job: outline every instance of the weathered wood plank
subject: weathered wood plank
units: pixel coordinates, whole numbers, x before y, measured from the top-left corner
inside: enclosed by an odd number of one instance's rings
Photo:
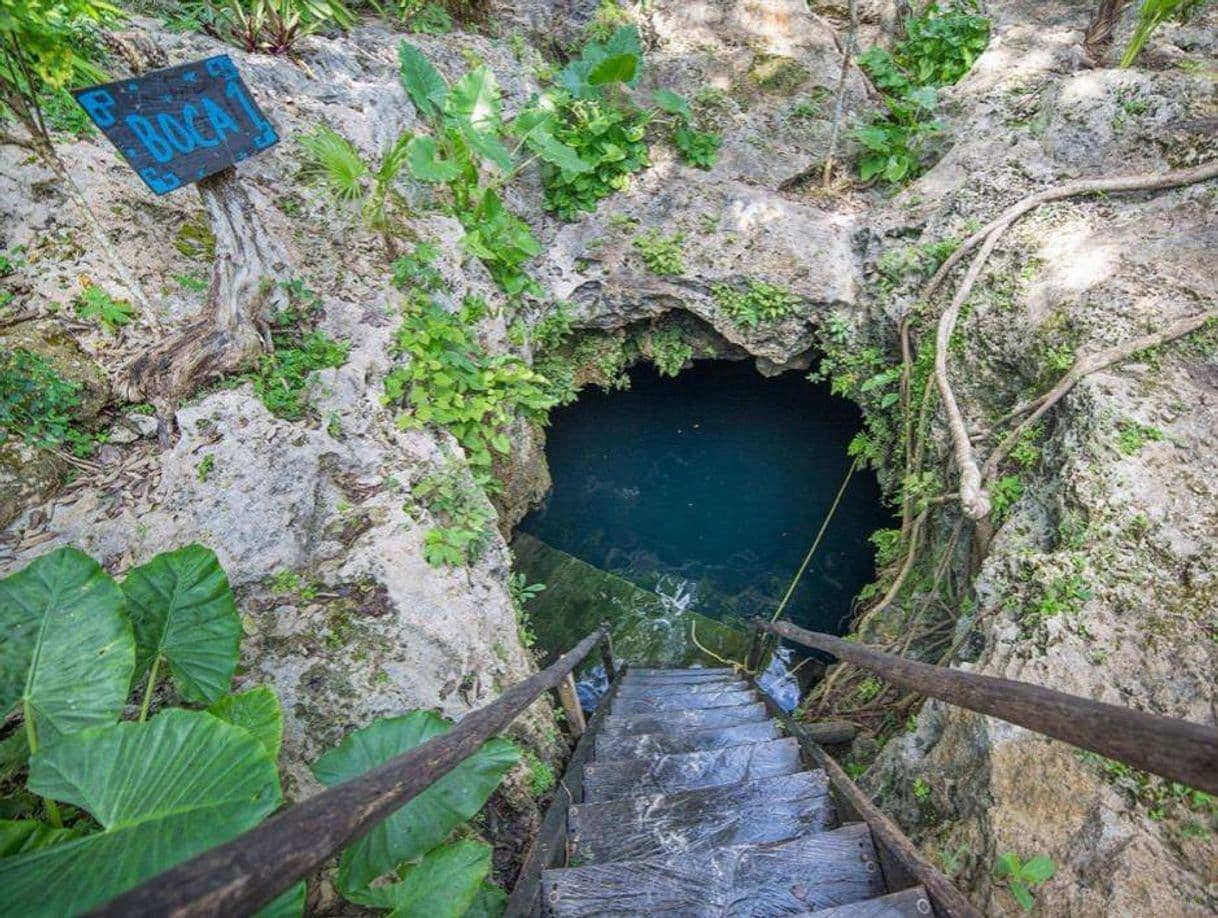
[[[758,700],[751,690],[737,691],[714,691],[703,693],[683,693],[675,690],[659,696],[645,696],[619,699],[615,705],[615,712],[620,714],[692,710],[732,706],[753,702]]]
[[[801,770],[799,750],[796,740],[785,738],[765,742],[714,750],[663,756],[652,759],[589,764],[584,767],[585,800],[593,802],[650,793],[666,794],[693,788],[733,784],[758,778],[795,773]]]
[[[696,729],[675,733],[628,734],[611,736],[601,735],[596,738],[596,759],[600,762],[635,759],[722,748],[777,739],[781,736],[778,726],[771,719],[733,726]]]
[[[669,795],[636,796],[602,803],[587,803],[569,808],[568,825],[576,863],[594,863],[690,852],[731,845],[772,842],[830,829],[838,825],[835,808],[824,772],[820,770],[745,782],[736,785],[684,791]]]
[[[819,649],[876,673],[891,684],[1012,723],[1212,794],[1218,794],[1218,729],[1187,721],[1163,717],[1022,682],[908,660],[829,635],[808,631],[784,622],[759,626],[794,642]]]
[[[932,913],[932,908],[925,890],[920,885],[902,891],[876,898],[808,913],[808,918],[928,918]]]
[[[288,809],[232,841],[180,864],[90,913],[111,918],[139,916],[202,916],[251,914],[405,804],[474,753],[487,740],[499,734],[542,694],[555,686],[582,661],[602,636],[598,629],[546,669],[507,690],[494,702],[465,716],[454,728],[361,776],[331,788]]]
[[[543,900],[547,913],[555,916],[630,915],[685,918],[765,916],[803,912],[879,896],[885,892],[866,825],[856,824],[831,831],[777,843],[726,847],[685,855],[622,861],[547,872],[543,875]]]
[[[748,691],[750,687],[743,679],[734,681],[704,681],[692,683],[668,684],[649,684],[634,682],[624,683],[618,697],[623,701],[679,695],[700,694],[719,692],[733,692]]]
[[[826,774],[836,795],[841,819],[856,818],[863,820],[871,830],[880,862],[883,866],[888,888],[895,889],[919,883],[927,889],[938,913],[949,918],[981,918],[981,914],[945,876],[926,860],[897,824],[890,819],[859,789],[835,760],[809,736],[804,724],[795,721],[783,711],[765,691],[758,688],[767,709],[799,743],[811,765],[819,766]]]
[[[693,729],[717,726],[721,727],[751,722],[763,721],[767,719],[766,709],[760,700],[749,704],[699,710],[666,712],[645,714],[613,714],[606,720],[602,729],[605,735],[613,735],[647,733],[678,733]]]
[[[569,732],[572,737],[577,739],[585,732],[586,724],[582,707],[580,703],[573,675],[569,672],[558,685],[557,690],[561,705],[565,715]]]

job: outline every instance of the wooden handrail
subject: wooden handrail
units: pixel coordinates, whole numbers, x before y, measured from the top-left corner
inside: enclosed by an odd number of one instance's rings
[[[318,868],[341,849],[356,840],[478,750],[484,742],[500,733],[544,692],[557,686],[606,634],[599,628],[544,670],[507,690],[494,702],[467,715],[450,730],[360,776],[333,787],[282,812],[230,842],[204,852],[125,893],[89,914],[127,918],[134,916],[187,916],[249,915],[272,900],[280,893]]]
[[[989,715],[1212,794],[1218,794],[1218,729],[1183,720],[1168,718],[1076,696],[1032,684],[916,662],[826,634],[809,631],[784,622],[757,621],[755,627],[868,669],[893,685],[980,713]]]

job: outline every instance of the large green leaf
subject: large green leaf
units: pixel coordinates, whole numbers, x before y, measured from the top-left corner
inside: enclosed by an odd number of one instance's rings
[[[475,898],[465,913],[464,918],[502,918],[505,912],[508,901],[508,896],[502,889],[488,882],[484,882]]]
[[[0,820],[0,858],[8,857],[48,848],[67,840],[78,837],[84,833],[83,828],[57,828],[37,820]]]
[[[460,135],[471,148],[505,172],[511,171],[513,164],[511,154],[499,139],[493,133],[480,131],[467,121],[458,121]]]
[[[485,66],[479,66],[465,73],[454,85],[449,93],[444,105],[446,114],[467,120],[476,129],[483,132],[494,132],[500,124],[501,114],[500,91],[492,71]]]
[[[439,158],[438,144],[432,137],[421,135],[412,138],[406,146],[406,161],[411,174],[420,181],[430,183],[440,183],[452,181],[460,175],[460,168],[456,163]]]
[[[429,851],[419,864],[409,867],[402,881],[392,887],[396,903],[389,918],[462,918],[476,898],[491,866],[492,850],[490,846],[480,841],[464,840]]]
[[[379,904],[367,901],[368,884],[405,862],[417,859],[443,841],[459,825],[477,813],[505,775],[518,760],[521,753],[511,742],[492,738],[481,749],[381,823],[341,855],[338,883],[344,895],[360,904]],[[403,716],[382,719],[347,736],[340,745],[324,754],[313,766],[313,772],[322,783],[331,786],[353,778],[447,731],[451,725],[432,711],[415,711]]]
[[[35,852],[0,860],[0,881],[6,911],[16,915],[73,915],[105,901],[199,852],[225,842],[258,823],[281,802],[276,767],[259,742],[246,731],[203,712],[170,709],[146,723],[124,723],[82,731],[39,750],[31,759],[29,786],[33,792],[86,809],[102,826],[103,831]]]
[[[0,581],[0,714],[9,712],[19,701],[26,705],[40,743],[99,724],[113,723],[121,712],[128,694],[134,662],[134,644],[130,624],[123,613],[123,595],[115,583],[95,561],[75,548],[65,547],[37,559],[22,570]]]
[[[441,113],[449,90],[444,79],[420,50],[404,40],[399,46],[400,77],[402,84],[411,100],[423,117],[434,121]]]
[[[307,887],[305,882],[301,881],[291,887],[277,898],[254,914],[253,918],[299,918],[303,913],[306,901]]]
[[[280,702],[273,688],[264,684],[241,693],[222,697],[207,709],[212,715],[242,728],[258,739],[273,761],[277,759],[281,748],[283,732],[283,718]]]
[[[210,703],[228,691],[237,662],[242,630],[229,582],[214,553],[203,546],[193,545],[157,555],[149,562],[132,570],[122,584],[129,615],[135,627],[137,679],[158,657],[168,661],[177,690],[188,702]]]
[[[592,87],[617,82],[628,83],[634,80],[638,68],[639,58],[630,52],[607,57],[591,69],[588,75],[588,82]]]
[[[552,164],[567,173],[584,173],[592,171],[593,167],[579,156],[574,149],[561,142],[546,130],[545,126],[537,126],[527,136],[527,145],[542,159]]]
[[[675,115],[687,121],[692,120],[693,114],[689,104],[682,96],[671,90],[665,89],[658,89],[653,94],[653,100],[658,108],[668,113]]]

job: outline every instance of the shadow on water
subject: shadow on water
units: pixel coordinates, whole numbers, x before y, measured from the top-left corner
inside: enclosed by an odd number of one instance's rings
[[[661,378],[649,364],[634,368],[628,391],[586,390],[577,403],[553,412],[546,453],[555,486],[543,505],[518,527],[533,540],[517,540],[518,569],[549,586],[530,606],[540,647],[548,657],[566,649],[602,617],[610,620],[624,660],[654,665],[711,662],[689,642],[689,621],[696,621],[699,640],[738,655],[738,644],[724,626],[773,612],[827,514],[850,463],[846,447],[862,425],[856,407],[795,371],[765,379],[747,362],[706,361],[672,378]],[[856,473],[812,563],[788,605],[785,617],[801,626],[837,634],[844,632],[854,594],[873,577],[874,552],[868,538],[875,529],[893,525],[872,473]]]

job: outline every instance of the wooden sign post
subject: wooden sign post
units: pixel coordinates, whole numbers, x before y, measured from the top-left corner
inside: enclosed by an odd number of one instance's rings
[[[279,138],[273,126],[255,103],[228,54],[154,71],[140,76],[73,91],[75,99],[153,192],[161,195],[218,172],[276,144]]]

